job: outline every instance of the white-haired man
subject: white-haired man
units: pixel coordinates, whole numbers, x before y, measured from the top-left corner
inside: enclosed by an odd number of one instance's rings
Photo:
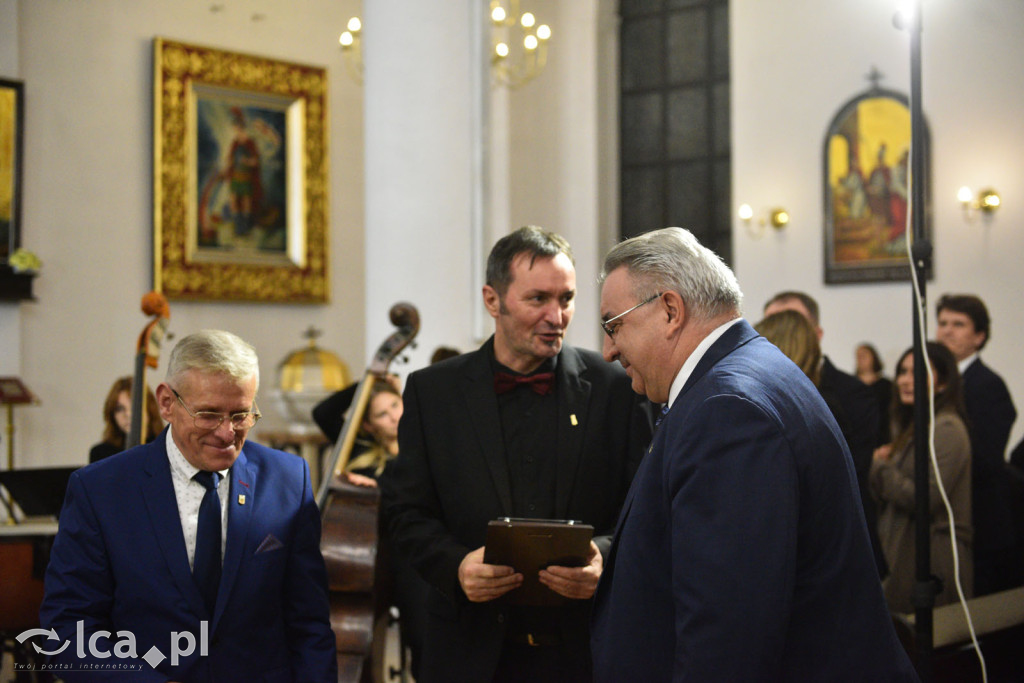
[[[78,470],[71,476],[46,578],[40,622],[70,644],[57,658],[64,681],[127,677],[139,681],[331,681],[336,679],[336,646],[330,625],[325,566],[320,550],[320,518],[311,490],[308,467],[301,458],[245,441],[257,418],[258,359],[253,348],[230,332],[207,330],[184,337],[170,353],[166,379],[156,388],[156,400],[169,427],[158,439]]]
[[[892,628],[870,549],[849,451],[842,433],[816,388],[792,362],[740,318],[741,293],[733,273],[686,230],[670,228],[637,236],[614,247],[605,258],[601,308],[605,331],[604,356],[609,361],[619,360],[631,378],[634,390],[668,406],[625,502],[595,599],[592,641],[596,681],[915,681],[916,675]]]

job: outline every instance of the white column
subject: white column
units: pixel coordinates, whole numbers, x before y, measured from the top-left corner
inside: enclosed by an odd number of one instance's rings
[[[484,110],[482,94],[479,39],[472,31],[483,19],[477,0],[375,0],[364,5],[366,223],[366,344],[369,356],[393,330],[386,314],[393,303],[404,299],[418,307],[422,319],[418,350],[411,354],[410,370],[426,365],[434,348],[441,344],[457,346],[465,352],[476,345],[473,333],[474,307],[482,307],[475,271],[483,266],[474,250],[485,247],[473,233],[481,229],[483,164],[481,160]]]

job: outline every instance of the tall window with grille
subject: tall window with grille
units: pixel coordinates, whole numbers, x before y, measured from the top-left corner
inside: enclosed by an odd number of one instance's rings
[[[658,227],[679,226],[691,230],[702,242],[731,264],[731,188],[728,0],[620,0],[620,204],[622,237],[630,237]]]

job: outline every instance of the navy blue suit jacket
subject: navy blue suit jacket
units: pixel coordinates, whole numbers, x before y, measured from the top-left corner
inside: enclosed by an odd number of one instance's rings
[[[325,568],[319,548],[320,521],[305,460],[248,441],[229,472],[230,496],[222,578],[214,615],[209,615],[191,574],[163,434],[154,441],[80,469],[71,476],[46,576],[40,623],[71,643],[56,659],[66,665],[126,663],[142,666],[133,676],[121,671],[85,675],[85,680],[206,681],[332,681],[336,679],[336,647],[330,625]],[[77,659],[76,627],[81,620],[86,638],[102,630],[116,635],[100,641],[108,652],[123,639],[116,632],[127,631],[133,635],[139,660],[88,657]],[[195,652],[171,665],[172,632],[190,632],[197,640]],[[154,668],[142,659],[153,646],[167,657]],[[208,624],[208,654],[201,657],[199,643],[204,619]],[[76,674],[60,672],[64,680],[76,681]]]
[[[727,330],[703,356],[658,429],[627,496],[595,600],[592,646],[596,681],[912,681],[917,677],[893,630],[869,545],[851,458],[842,433],[813,384],[777,349],[742,320]]]

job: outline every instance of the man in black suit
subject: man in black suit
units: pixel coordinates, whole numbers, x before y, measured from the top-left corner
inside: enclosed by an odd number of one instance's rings
[[[420,683],[468,681],[591,681],[588,614],[619,509],[650,435],[648,404],[633,393],[623,368],[605,363],[599,354],[562,344],[574,311],[575,273],[570,247],[561,236],[528,226],[499,240],[488,258],[484,303],[495,322],[495,333],[480,349],[415,372],[407,379],[399,438],[400,455],[382,489],[392,540],[431,586]],[[565,601],[553,607],[510,605],[526,571],[483,563],[487,522],[502,517],[572,519],[593,525],[595,532],[585,567],[550,567],[539,571],[539,581]]]
[[[937,339],[951,351],[956,358],[963,379],[964,397],[972,455],[972,478],[975,572],[975,595],[979,596],[1017,586],[1021,577],[1020,561],[1014,556],[1015,532],[1012,522],[1008,472],[1005,458],[1009,435],[1017,414],[1006,384],[999,375],[983,364],[978,354],[988,341],[990,334],[990,319],[986,306],[978,296],[964,294],[945,294],[937,302]]]
[[[823,353],[819,388],[822,394],[837,403],[848,430],[843,434],[847,439],[856,472],[873,552],[880,575],[884,577],[888,571],[877,535],[877,516],[874,501],[870,493],[867,480],[874,450],[883,441],[879,431],[880,420],[877,402],[870,388],[857,378],[836,368]],[[820,341],[823,336],[823,330],[820,324],[818,304],[810,295],[797,291],[785,291],[777,294],[765,304],[763,313],[765,317],[784,310],[793,310],[803,315],[813,326]]]

